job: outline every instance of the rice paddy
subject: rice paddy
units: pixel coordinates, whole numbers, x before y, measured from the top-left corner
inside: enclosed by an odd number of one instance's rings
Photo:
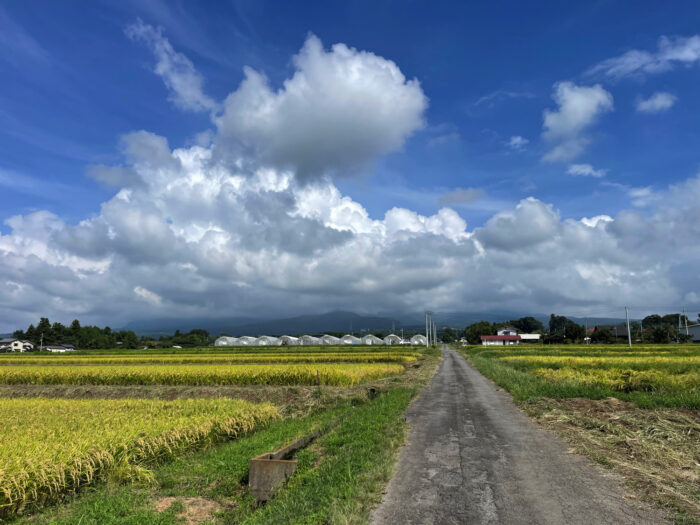
[[[35,507],[58,499],[62,495],[94,480],[112,476],[134,479],[149,475],[143,466],[216,441],[237,436],[279,417],[277,409],[269,404],[254,404],[239,400],[223,399],[190,399],[163,401],[134,399],[122,400],[73,400],[36,398],[32,399],[0,399],[0,411],[3,417],[0,434],[0,516],[22,511],[27,506]]]
[[[112,365],[108,366],[88,365],[33,366],[29,365],[0,366],[0,383],[12,385],[17,384],[131,385],[249,385],[261,384],[282,385],[317,385],[350,386],[366,380],[379,378],[401,373],[404,369],[401,364],[385,363],[355,364],[342,363],[338,364],[302,364],[194,365]]]
[[[634,402],[643,407],[664,406],[696,409],[700,407],[700,348],[693,346],[635,346],[631,349],[625,346],[567,346],[511,347],[497,350],[474,347],[466,352],[467,356],[481,371],[502,386],[506,387],[519,400],[540,397],[583,397],[591,399],[602,399],[610,396]]]

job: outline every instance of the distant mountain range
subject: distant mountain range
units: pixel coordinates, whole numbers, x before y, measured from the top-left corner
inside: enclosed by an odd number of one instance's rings
[[[177,330],[187,332],[196,328],[205,329],[212,335],[227,334],[233,336],[249,335],[318,334],[328,332],[358,333],[379,331],[384,332],[397,332],[401,330],[422,332],[424,328],[424,312],[398,313],[382,313],[376,316],[364,315],[346,311],[334,311],[328,313],[276,319],[255,319],[247,317],[219,318],[166,318],[132,321],[122,328],[135,331],[138,335],[156,336],[173,334]],[[448,326],[460,330],[469,325],[478,321],[501,322],[531,315],[548,325],[549,315],[536,315],[519,312],[497,312],[477,313],[455,312],[433,312],[433,319],[440,328]],[[614,318],[588,318],[588,327],[600,324],[617,324],[625,320]],[[578,324],[584,324],[584,318],[569,317]]]

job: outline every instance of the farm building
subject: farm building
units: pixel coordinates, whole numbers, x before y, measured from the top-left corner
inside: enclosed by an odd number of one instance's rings
[[[329,335],[326,334],[321,337],[321,344],[326,345],[336,345],[340,344],[340,339],[336,337]]]
[[[238,338],[226,336],[221,336],[214,341],[214,346],[239,346],[240,344]]]
[[[35,348],[33,344],[29,341],[12,338],[5,339],[0,339],[0,351],[5,352],[22,352],[33,351]]]
[[[357,345],[362,344],[362,340],[359,338],[355,336],[349,334],[345,334],[340,340],[342,344],[347,345]]]
[[[402,343],[402,338],[394,334],[390,334],[384,338],[384,343],[388,345],[397,345]]]
[[[270,336],[259,336],[255,341],[255,346],[277,346],[281,345],[281,340],[278,338]]]
[[[300,345],[311,346],[323,344],[320,338],[308,335],[304,335],[300,337]]]
[[[301,344],[301,339],[296,337],[284,335],[279,338],[281,342],[281,345],[286,346],[296,346]]]
[[[541,335],[542,334],[519,334],[522,343],[536,343],[540,341]]]
[[[427,344],[427,337],[421,334],[418,334],[411,337],[410,341],[411,345],[424,346],[428,345]]]
[[[72,345],[52,345],[44,347],[44,350],[54,353],[61,353],[72,352],[76,350]]]
[[[517,335],[482,335],[481,337],[482,345],[488,346],[491,345],[498,346],[511,345],[515,345],[519,344],[521,340],[521,336]]]
[[[517,330],[511,327],[504,327],[498,330],[497,331],[497,335],[502,336],[504,335],[509,336],[513,336],[517,335]]]
[[[700,342],[700,324],[696,324],[692,325],[688,325],[688,332],[691,337],[693,342]]]
[[[380,338],[374,335],[370,334],[366,335],[362,338],[362,344],[369,345],[383,345],[384,341]]]

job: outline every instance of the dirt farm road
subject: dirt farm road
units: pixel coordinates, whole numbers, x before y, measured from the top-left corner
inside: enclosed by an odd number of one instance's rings
[[[406,414],[410,428],[407,445],[401,449],[395,474],[379,507],[373,511],[370,522],[376,525],[419,524],[423,525],[462,524],[538,524],[633,525],[669,523],[661,512],[621,497],[624,491],[619,479],[597,467],[581,456],[567,453],[568,446],[552,433],[539,427],[517,409],[507,394],[499,390],[455,351],[443,346],[443,362],[429,385],[412,404]]]

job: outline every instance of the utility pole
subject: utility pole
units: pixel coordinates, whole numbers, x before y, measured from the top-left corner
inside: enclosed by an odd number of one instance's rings
[[[432,317],[431,319],[432,312],[430,311],[425,311],[425,315],[426,337],[426,348],[428,348],[431,343],[431,339]]]
[[[433,322],[432,324],[433,330],[433,344],[437,345],[437,334],[436,323]]]
[[[43,332],[41,333],[40,342],[40,351],[43,351]]]
[[[689,334],[687,320],[687,314],[685,308],[683,313],[684,315],[684,322],[685,326],[686,336],[689,336]]]
[[[628,311],[628,307],[626,306],[625,305],[626,320],[627,330],[628,340],[628,344],[631,349],[632,346],[632,342],[631,338],[630,327]]]
[[[587,317],[585,317],[584,322],[585,326],[585,330],[584,341],[587,345],[589,342],[588,336]]]

